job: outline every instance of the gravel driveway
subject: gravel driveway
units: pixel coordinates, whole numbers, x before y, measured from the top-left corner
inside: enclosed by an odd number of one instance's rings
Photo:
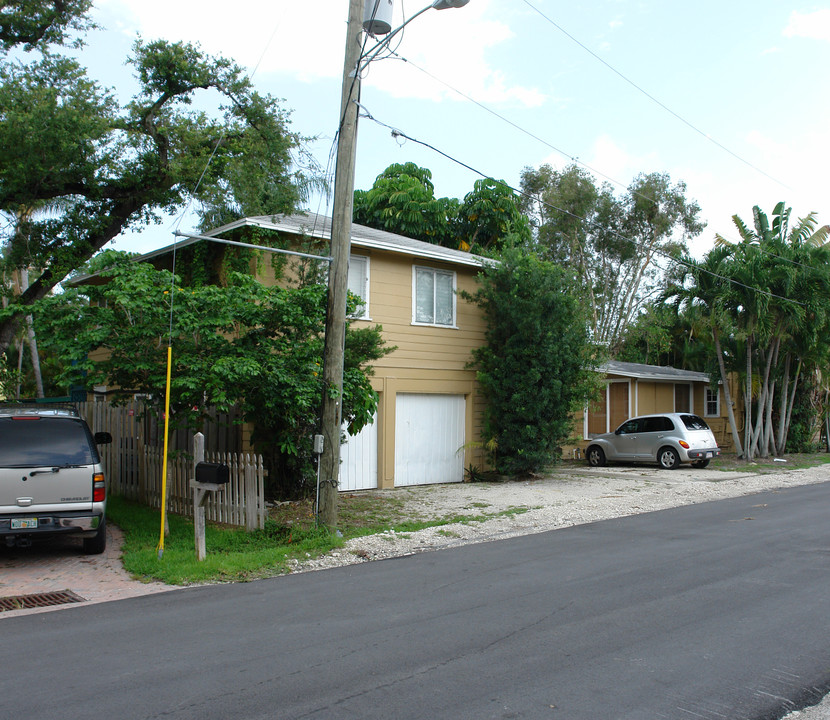
[[[344,549],[321,558],[295,563],[294,571],[306,571],[509,537],[690,504],[747,495],[763,491],[830,480],[830,465],[788,471],[783,463],[781,473],[769,474],[747,471],[726,472],[713,469],[695,469],[687,465],[671,471],[644,466],[569,467],[563,472],[535,479],[502,483],[476,483],[423,486],[382,491],[405,499],[405,514],[415,520],[460,515],[473,517],[492,516],[485,521],[445,525],[409,533],[388,532],[348,541]]]

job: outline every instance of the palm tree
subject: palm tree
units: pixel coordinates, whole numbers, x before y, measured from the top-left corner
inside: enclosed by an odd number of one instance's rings
[[[681,270],[664,293],[664,298],[673,300],[678,307],[685,306],[686,313],[696,326],[711,334],[715,351],[728,414],[730,428],[737,455],[743,457],[744,451],[734,414],[727,367],[721,337],[732,335],[730,314],[728,304],[730,297],[724,293],[724,281],[732,272],[730,265],[732,261],[731,252],[724,247],[715,247],[701,263],[688,255],[680,261]]]
[[[14,231],[4,250],[3,265],[11,268],[11,284],[15,294],[23,294],[29,287],[29,262],[25,250],[29,245],[29,224],[36,216],[50,213],[59,208],[67,207],[65,203],[60,204],[43,202],[34,204],[17,206],[7,211],[14,219]],[[44,389],[33,316],[29,313],[24,318],[25,330],[25,339],[18,340],[18,375],[22,367],[23,347],[24,343],[29,346],[37,397],[44,398]],[[20,386],[18,381],[17,396],[19,400]],[[4,269],[4,280],[7,275]]]
[[[828,268],[826,246],[830,227],[817,228],[814,212],[799,220],[794,228],[789,228],[790,208],[779,202],[773,211],[772,224],[758,206],[753,207],[753,226],[749,227],[736,215],[732,217],[742,241],[734,244],[716,235],[716,247],[731,250],[734,259],[729,266],[730,287],[722,292],[733,297],[729,303],[735,323],[745,344],[746,370],[744,396],[746,418],[744,444],[747,459],[751,460],[756,454],[783,453],[798,381],[805,358],[818,356],[812,351],[825,342],[826,332],[816,333],[817,328],[826,329],[828,320]],[[782,382],[778,434],[774,432],[773,417],[776,383]],[[796,368],[790,391],[791,373],[794,357]],[[756,374],[752,366],[756,362],[761,372]],[[755,398],[755,421],[751,420]]]

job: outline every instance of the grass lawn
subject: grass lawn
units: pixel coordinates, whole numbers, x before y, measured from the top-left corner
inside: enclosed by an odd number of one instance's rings
[[[481,507],[479,514],[438,517],[412,517],[406,509],[406,490],[386,493],[344,493],[339,496],[339,534],[316,527],[311,500],[278,504],[270,509],[270,517],[264,530],[250,533],[234,528],[209,523],[206,532],[207,558],[199,563],[195,557],[193,524],[190,519],[168,514],[170,533],[166,538],[163,557],[158,556],[160,511],[112,496],[108,502],[108,518],[124,531],[123,562],[127,571],[141,580],[156,580],[175,585],[208,582],[238,582],[281,574],[289,570],[288,560],[317,557],[343,545],[347,539],[386,531],[407,532],[459,522],[477,522],[501,515],[526,511],[520,507],[498,513],[489,513]],[[713,460],[709,467],[714,470],[771,473],[814,466],[830,462],[830,453],[785,455],[786,463],[760,459],[749,465],[729,454]],[[584,460],[567,460],[550,469],[558,474],[574,466],[584,467]]]
[[[495,513],[484,512],[474,515],[450,515],[438,518],[413,518],[404,511],[406,497],[401,494],[344,493],[339,496],[338,533],[316,527],[312,500],[278,504],[272,508],[264,530],[248,533],[240,529],[208,523],[206,531],[207,558],[201,562],[196,561],[193,521],[189,518],[168,514],[169,535],[165,537],[163,556],[159,558],[160,511],[116,497],[108,499],[108,519],[123,530],[125,535],[122,558],[126,570],[136,578],[147,581],[156,580],[175,585],[209,582],[239,582],[281,574],[289,570],[288,560],[317,557],[343,545],[347,539],[386,531],[407,532],[459,522],[477,522],[501,515],[526,511],[522,508]]]

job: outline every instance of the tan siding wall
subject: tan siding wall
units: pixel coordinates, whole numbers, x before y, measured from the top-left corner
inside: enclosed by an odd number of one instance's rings
[[[673,409],[674,397],[674,389],[672,383],[662,383],[643,381],[642,380],[637,383],[638,389],[638,405],[636,410],[637,414],[641,415],[659,412],[668,412]]]
[[[631,383],[636,386],[637,400],[636,404],[632,404],[632,412],[641,415],[674,411],[675,383],[670,381],[653,381],[639,380]],[[720,390],[720,415],[716,417],[705,417],[705,389],[708,384],[701,382],[693,382],[692,397],[693,401],[692,412],[703,417],[712,429],[720,447],[727,452],[735,452],[728,421],[728,411],[726,406],[722,386]],[[574,416],[575,437],[584,438],[579,442],[564,448],[563,457],[572,457],[578,447],[583,454],[588,443],[584,436],[584,412]],[[743,429],[741,408],[735,407],[735,412],[738,428]],[[618,376],[608,376],[609,380],[614,381],[622,379]],[[730,378],[730,391],[734,391],[735,383]],[[610,431],[616,429],[613,422]]]
[[[466,399],[466,421],[464,465],[485,466],[485,457],[481,437],[484,402],[475,379],[475,371],[466,367],[471,358],[471,349],[484,344],[485,324],[478,308],[456,296],[456,328],[412,325],[412,269],[415,265],[455,271],[458,290],[476,291],[475,268],[459,267],[381,251],[364,252],[356,248],[354,253],[370,257],[369,321],[355,321],[356,327],[366,324],[381,324],[384,340],[397,348],[374,365],[373,385],[381,394],[379,417],[379,487],[386,488],[394,486],[395,448],[395,399],[397,393],[443,393],[464,395]]]
[[[372,387],[379,393],[378,422],[378,483],[380,488],[394,487],[395,449],[395,406],[397,393],[440,393],[464,395],[466,399],[466,416],[464,466],[485,467],[485,456],[481,436],[485,404],[475,379],[475,371],[466,367],[471,358],[471,350],[485,342],[485,323],[478,308],[456,296],[456,328],[412,325],[413,266],[431,267],[456,272],[456,289],[475,293],[477,268],[436,262],[392,252],[354,247],[351,254],[369,257],[369,285],[368,320],[354,320],[354,327],[378,324],[382,326],[385,342],[396,349],[373,365]],[[266,261],[259,268],[260,281],[275,283],[271,264]],[[297,275],[290,269],[286,273],[289,285]]]

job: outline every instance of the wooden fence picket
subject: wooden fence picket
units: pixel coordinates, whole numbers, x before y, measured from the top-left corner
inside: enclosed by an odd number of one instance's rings
[[[107,476],[109,492],[159,509],[161,503],[162,457],[163,449],[147,441],[141,406],[135,401],[123,406],[114,406],[102,402],[80,403],[79,408],[93,432],[109,431],[114,439],[111,444],[99,446],[99,453]],[[230,470],[230,481],[225,489],[210,494],[205,503],[206,519],[252,530],[263,527],[267,514],[264,497],[264,481],[266,473],[262,456],[225,451],[205,453],[205,461],[227,464]],[[193,517],[192,491],[188,482],[196,476],[191,454],[179,451],[170,461],[167,480],[168,510],[173,513]],[[211,436],[224,441],[225,435],[215,433]]]

